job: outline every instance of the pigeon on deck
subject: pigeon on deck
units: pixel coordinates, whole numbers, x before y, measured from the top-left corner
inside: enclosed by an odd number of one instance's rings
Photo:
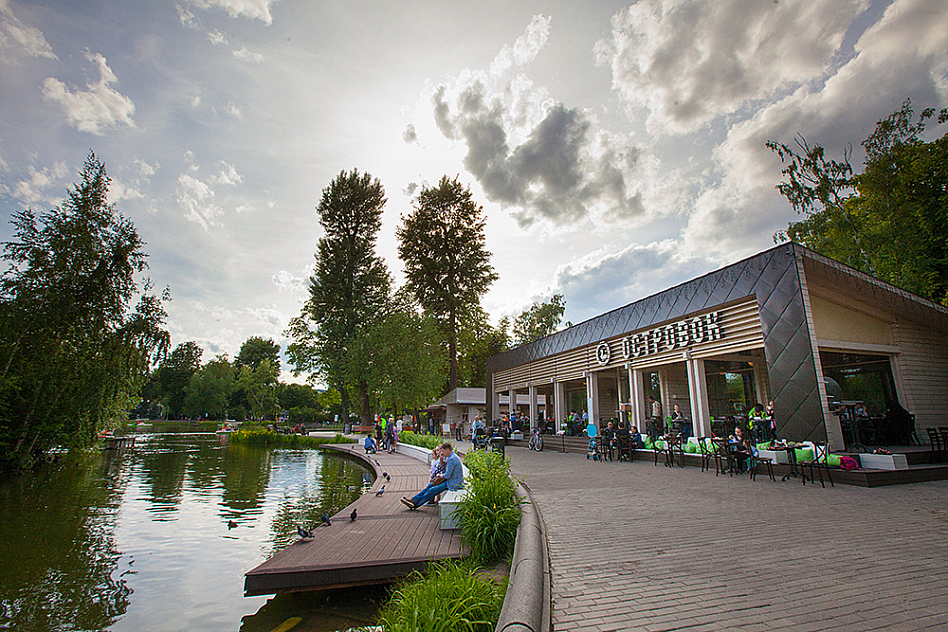
[[[238,525],[235,521],[231,520],[229,520],[227,524],[229,530],[237,527]]]
[[[385,485],[384,485],[375,493],[376,497],[378,497],[382,495],[384,493],[385,489]]]
[[[351,513],[350,516],[350,522],[352,522],[356,520],[357,516],[357,510],[358,509],[354,508]]]
[[[308,531],[301,527],[302,526],[297,526],[297,533],[301,539],[311,539],[315,536],[312,531]]]
[[[331,521],[329,515],[324,511],[322,514],[321,519],[324,524],[328,526],[331,526]]]
[[[387,472],[383,472],[382,475],[388,483],[391,479],[388,473]]]

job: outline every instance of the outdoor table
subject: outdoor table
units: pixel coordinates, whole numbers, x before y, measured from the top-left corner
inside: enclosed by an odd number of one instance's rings
[[[773,450],[784,450],[788,456],[788,463],[790,468],[789,472],[782,477],[782,482],[792,478],[802,478],[805,483],[807,479],[806,475],[799,470],[796,458],[795,450],[807,447],[806,444],[796,443],[783,445],[774,445]]]

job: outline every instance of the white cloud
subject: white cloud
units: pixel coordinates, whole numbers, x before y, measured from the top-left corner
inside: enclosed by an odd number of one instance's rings
[[[25,25],[14,16],[11,9],[9,0],[0,0],[0,60],[11,64],[19,55],[25,55],[31,57],[53,59],[57,58],[42,32],[37,28]]]
[[[234,49],[232,55],[238,59],[254,63],[259,63],[264,59],[263,55],[249,50],[245,47],[241,47],[237,49]]]
[[[102,54],[92,54],[87,51],[84,57],[96,65],[99,73],[98,81],[86,84],[86,90],[71,91],[65,84],[57,79],[50,77],[45,80],[43,86],[43,95],[46,100],[59,104],[66,113],[69,123],[80,131],[101,135],[107,130],[122,126],[135,127],[132,115],[136,108],[130,99],[109,86],[118,81]]]
[[[229,185],[235,185],[242,182],[243,178],[236,170],[234,166],[223,161],[221,161],[221,169],[218,174],[212,177],[212,181],[218,184]]]
[[[748,102],[782,95],[830,70],[830,65],[852,21],[869,6],[869,0],[782,0],[778,2],[749,2],[745,0],[718,0],[714,2],[695,2],[687,0],[644,0],[622,10],[613,17],[611,38],[597,44],[598,61],[611,67],[614,87],[630,105],[647,107],[649,131],[678,133],[696,130],[721,115],[733,113]]]
[[[186,218],[199,224],[207,231],[213,226],[221,224],[217,218],[223,214],[223,209],[214,203],[215,192],[204,182],[188,174],[183,173],[178,176],[177,201],[184,208]]]
[[[252,19],[258,19],[264,22],[269,26],[272,22],[271,6],[278,0],[192,0],[193,5],[202,9],[219,8],[227,12],[232,18],[244,17]]]
[[[37,171],[33,166],[28,166],[29,178],[18,182],[13,186],[12,196],[28,207],[42,203],[51,205],[56,204],[61,198],[61,192],[57,191],[58,195],[49,193],[49,189],[54,185],[58,187],[64,184],[64,179],[68,172],[66,162],[58,162]]]
[[[509,77],[507,72],[534,59],[548,40],[550,20],[536,15],[513,47],[505,46],[490,65],[490,72],[465,69],[452,83],[440,85],[432,91],[433,114],[438,128],[446,138],[459,140],[466,145],[465,167],[477,179],[489,200],[507,207],[521,225],[526,226],[538,220],[562,225],[591,217],[603,222],[643,215],[642,193],[632,177],[638,166],[639,151],[628,136],[602,131],[592,113],[556,102],[544,88],[538,88],[522,73]]]
[[[286,293],[301,302],[305,300],[308,294],[308,278],[297,276],[290,272],[285,270],[280,270],[272,276],[273,283],[281,293]]]
[[[242,119],[243,117],[242,110],[232,101],[227,104],[226,108],[226,112],[231,116],[238,119]]]

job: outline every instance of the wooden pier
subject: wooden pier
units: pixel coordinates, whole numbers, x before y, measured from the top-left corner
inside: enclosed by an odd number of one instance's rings
[[[124,436],[110,436],[101,438],[103,450],[123,450],[134,446],[135,442],[135,435],[126,435]]]
[[[440,530],[437,505],[410,511],[398,500],[403,496],[412,496],[428,484],[430,468],[424,463],[405,455],[380,453],[366,457],[361,446],[353,444],[327,446],[347,453],[366,462],[375,471],[376,479],[371,489],[352,504],[332,516],[332,525],[317,527],[313,540],[296,542],[245,574],[244,595],[249,596],[377,584],[394,581],[438,559],[459,559],[468,553],[456,530]],[[349,516],[353,509],[357,509],[358,518],[350,523]],[[381,497],[375,494],[384,484],[386,490]],[[388,482],[381,476],[386,471],[392,479]]]

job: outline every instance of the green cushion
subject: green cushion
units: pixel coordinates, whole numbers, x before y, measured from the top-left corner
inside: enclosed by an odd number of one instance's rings
[[[827,458],[827,463],[829,466],[840,467],[840,455],[830,453]]]
[[[644,440],[644,444],[646,449],[653,449],[653,444],[651,438],[645,435]]]
[[[809,448],[802,449],[796,449],[794,450],[797,462],[812,461],[814,457],[813,450]]]
[[[693,454],[697,452],[698,448],[697,444],[692,443],[688,442],[684,447],[684,452]]]
[[[655,448],[660,450],[665,449],[665,441],[663,440],[656,440],[654,444]]]
[[[765,442],[763,443],[758,443],[756,446],[758,450],[770,450],[771,446],[770,442]]]

